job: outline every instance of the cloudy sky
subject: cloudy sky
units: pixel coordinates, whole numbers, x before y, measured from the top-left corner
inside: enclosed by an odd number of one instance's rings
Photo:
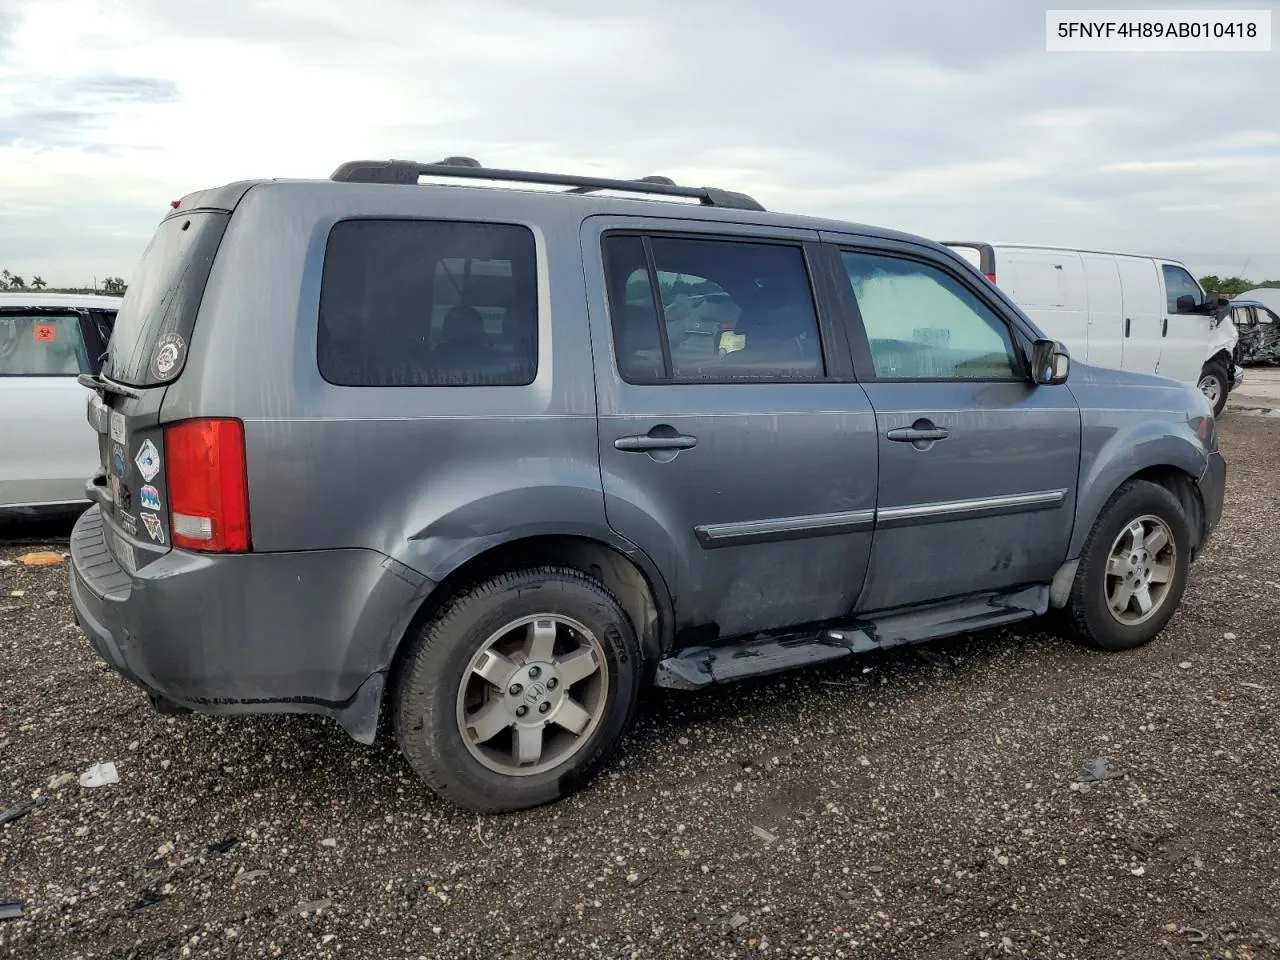
[[[493,165],[632,176],[654,173],[749,191],[772,209],[837,217],[913,231],[938,239],[1004,239],[1147,252],[1186,260],[1196,272],[1280,278],[1280,52],[1241,54],[1046,54],[1044,7],[1024,0],[625,0],[370,0],[0,0],[0,267],[64,286],[115,273],[127,278],[168,201],[190,190],[247,177],[326,177],[343,159],[399,157],[427,160],[461,152]],[[1274,2],[1199,0],[1195,8],[1272,8]]]

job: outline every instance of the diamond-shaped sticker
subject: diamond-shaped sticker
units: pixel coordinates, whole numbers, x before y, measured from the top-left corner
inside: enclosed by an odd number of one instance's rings
[[[151,440],[147,439],[140,447],[134,461],[141,475],[146,482],[151,482],[158,474],[161,468],[159,452]]]

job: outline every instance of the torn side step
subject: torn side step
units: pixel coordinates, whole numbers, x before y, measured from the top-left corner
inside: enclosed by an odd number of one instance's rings
[[[842,631],[838,638],[833,631],[826,631],[809,637],[775,640],[756,640],[716,647],[691,648],[659,662],[654,682],[657,686],[675,689],[694,690],[719,682],[726,682],[783,671],[840,658],[862,649],[874,649],[874,643],[862,631]]]
[[[654,680],[655,686],[693,691],[714,683],[779,672],[846,656],[1006,625],[1047,612],[1050,588],[1044,584],[1000,593],[986,594],[878,616],[849,627],[833,626],[813,634],[769,639],[754,638],[721,646],[689,648],[659,662]]]

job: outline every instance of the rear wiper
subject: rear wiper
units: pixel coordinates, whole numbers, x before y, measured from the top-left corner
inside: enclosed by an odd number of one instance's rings
[[[80,374],[77,379],[79,384],[102,394],[111,393],[136,400],[142,396],[139,392],[129,387],[99,375],[89,374]]]

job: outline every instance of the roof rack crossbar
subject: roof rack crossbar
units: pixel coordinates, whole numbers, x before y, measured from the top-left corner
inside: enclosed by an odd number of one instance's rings
[[[760,211],[765,209],[759,202],[746,194],[715,188],[681,186],[664,177],[646,177],[639,180],[625,180],[543,172],[486,168],[470,158],[452,157],[437,163],[419,163],[412,161],[354,161],[343,163],[329,178],[334,181],[354,183],[416,184],[421,176],[444,177],[539,184],[574,188],[570,192],[586,193],[601,190],[690,198],[708,206]]]

